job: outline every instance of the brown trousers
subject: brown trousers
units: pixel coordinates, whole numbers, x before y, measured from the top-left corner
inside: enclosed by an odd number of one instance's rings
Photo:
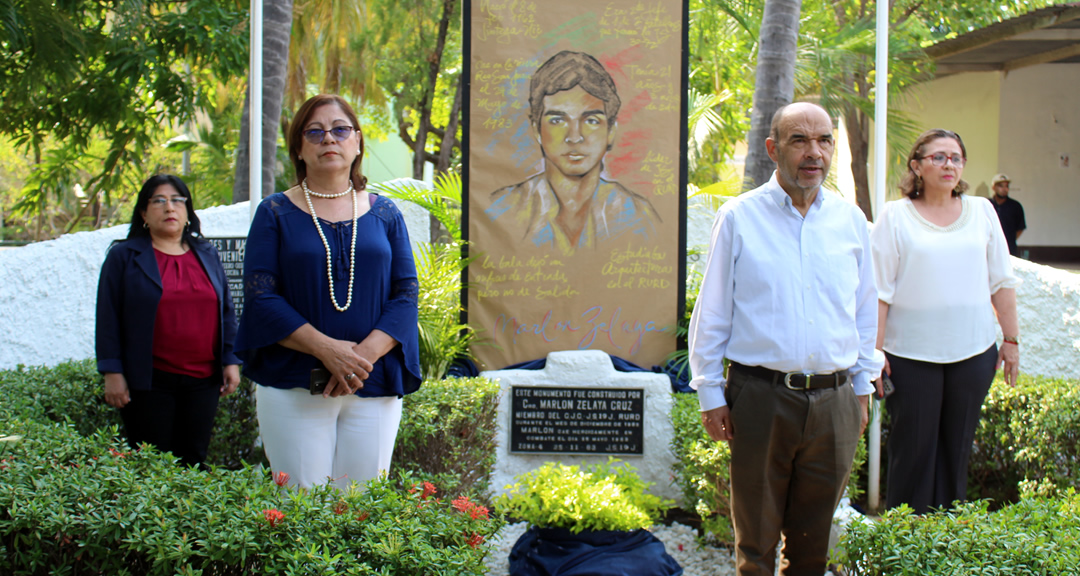
[[[770,576],[774,574],[777,543],[783,538],[779,573],[785,576],[822,576],[826,570],[832,517],[848,478],[857,446],[861,424],[861,406],[850,383],[831,389],[796,391],[786,388],[782,381],[771,381],[730,369],[725,396],[730,407],[734,437],[731,441],[731,505],[736,543],[736,566],[738,576]]]

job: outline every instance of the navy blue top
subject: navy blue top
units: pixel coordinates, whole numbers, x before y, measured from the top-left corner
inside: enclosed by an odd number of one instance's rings
[[[331,338],[360,342],[378,328],[400,343],[379,360],[357,395],[365,397],[403,395],[419,389],[421,378],[418,337],[418,282],[406,226],[400,211],[390,200],[371,194],[371,209],[357,220],[356,267],[351,307],[339,313],[330,301],[325,248],[310,215],[292,203],[282,192],[266,197],[258,207],[247,238],[244,268],[245,301],[236,341],[236,352],[244,362],[244,374],[259,384],[277,388],[308,387],[310,371],[322,365],[317,358],[277,344],[307,322]],[[331,251],[335,297],[340,306],[348,299],[349,257],[353,221],[331,222],[319,219]]]
[[[157,308],[163,293],[161,277],[150,237],[146,236],[118,242],[110,247],[101,270],[96,307],[96,354],[98,371],[102,373],[123,373],[130,390],[151,390],[153,366],[153,339]],[[218,349],[214,352],[222,365],[233,365],[241,362],[233,352],[233,343],[236,332],[236,319],[227,281],[216,250],[209,242],[196,239],[188,245],[198,258],[217,295],[219,327]]]

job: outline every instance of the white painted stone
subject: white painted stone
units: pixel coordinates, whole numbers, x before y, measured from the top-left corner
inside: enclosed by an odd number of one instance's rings
[[[503,494],[507,485],[513,484],[515,476],[535,469],[547,462],[558,461],[565,465],[582,465],[608,461],[608,455],[589,456],[558,454],[512,454],[508,451],[510,422],[510,386],[626,388],[643,388],[645,393],[644,452],[642,456],[621,455],[617,457],[635,467],[643,480],[653,484],[648,492],[681,503],[681,494],[677,486],[673,484],[672,467],[676,460],[670,446],[673,436],[670,414],[673,404],[670,381],[667,375],[648,372],[620,372],[615,370],[609,356],[604,351],[555,351],[548,355],[544,370],[506,370],[481,372],[481,376],[500,381],[501,395],[497,420],[500,429],[497,434],[496,463],[491,482],[492,491],[496,494]]]
[[[125,224],[101,230],[68,234],[56,239],[0,251],[0,369],[13,368],[17,365],[53,365],[71,359],[83,359],[94,357],[94,332],[97,286],[101,265],[111,241],[126,236],[130,226]],[[247,235],[250,219],[249,202],[213,207],[197,211],[204,235],[208,237],[242,237]],[[430,238],[428,212],[411,203],[395,201],[403,213],[414,249]]]
[[[1014,271],[1024,282],[1017,290],[1017,304],[1020,329],[1020,369],[1022,373],[1056,377],[1080,378],[1080,274],[1033,263],[1013,257]]]

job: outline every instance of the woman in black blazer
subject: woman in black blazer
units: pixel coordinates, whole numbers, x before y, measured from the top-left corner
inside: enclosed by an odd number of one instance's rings
[[[130,446],[148,443],[177,456],[184,465],[200,465],[205,460],[219,397],[233,393],[240,381],[239,360],[233,353],[237,322],[226,278],[215,248],[201,236],[200,225],[187,186],[175,175],[155,175],[145,182],[136,201],[128,237],[112,245],[103,264],[98,289],[96,333],[97,368],[105,377],[105,402],[120,409]]]

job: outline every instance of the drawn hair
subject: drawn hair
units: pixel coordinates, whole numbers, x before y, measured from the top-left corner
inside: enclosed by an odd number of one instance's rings
[[[914,171],[911,167],[912,161],[917,161],[924,158],[923,153],[927,144],[934,140],[948,138],[955,140],[960,146],[963,158],[967,161],[966,148],[959,134],[948,130],[938,128],[926,131],[918,137],[907,157],[905,165],[907,170],[901,180],[899,187],[901,193],[912,199],[918,198],[924,191],[924,182]],[[952,191],[952,196],[955,197],[967,191],[969,187],[968,183],[961,178]]]
[[[361,166],[365,148],[364,139],[356,113],[349,103],[342,97],[334,94],[320,94],[310,98],[301,105],[292,121],[288,127],[286,135],[288,154],[294,166],[296,174],[296,184],[299,185],[306,177],[306,165],[300,156],[300,152],[303,146],[303,133],[308,122],[315,111],[320,107],[332,104],[338,105],[355,129],[359,142],[359,153],[354,160],[350,169],[350,176],[356,190],[364,190],[368,179],[362,175]]]
[[[543,98],[579,86],[587,93],[603,101],[608,124],[614,123],[621,104],[614,81],[605,68],[593,56],[580,52],[562,51],[548,59],[533,75],[530,82],[530,119],[533,124],[539,124],[543,111]]]

